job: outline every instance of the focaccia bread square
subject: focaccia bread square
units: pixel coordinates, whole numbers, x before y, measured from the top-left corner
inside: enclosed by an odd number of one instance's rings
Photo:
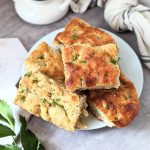
[[[140,108],[140,104],[136,90],[133,83],[126,78],[123,74],[121,74],[120,79],[121,84],[119,88],[118,89],[102,90],[92,90],[88,92],[87,97],[87,101],[91,111],[96,117],[98,119],[102,120],[110,127],[116,126],[116,127],[120,128],[126,126],[136,117],[138,113]]]
[[[36,116],[43,118],[43,119],[52,123],[61,128],[72,131],[76,128],[76,124],[80,124],[79,123],[80,116],[86,116],[87,114],[86,108],[87,106],[85,98],[85,96],[80,96],[74,93],[68,92],[63,86],[58,84],[54,80],[39,72],[29,72],[24,75],[20,81],[16,96],[14,102],[16,104],[27,111]]]
[[[93,47],[90,46],[85,44],[76,44],[69,46],[62,49],[62,57],[64,65],[65,75],[65,83],[66,89],[73,92],[77,90],[94,89],[103,89],[118,88],[120,84],[119,78],[120,74],[120,70],[118,64],[118,51],[116,45],[117,44],[109,44],[101,46]]]
[[[91,26],[83,20],[79,18],[74,18],[67,24],[63,32],[58,33],[54,40],[54,45],[55,45],[61,49],[61,48],[65,46],[69,46],[75,44],[87,44],[93,46],[99,46],[111,43],[115,43],[114,39],[109,34],[102,30],[98,28],[96,28]]]
[[[64,83],[64,68],[62,60],[61,52],[59,51],[53,50],[47,43],[43,42],[37,48],[37,49],[32,52],[31,53],[27,58],[24,63],[27,71],[39,71],[50,77],[56,81],[60,83]]]

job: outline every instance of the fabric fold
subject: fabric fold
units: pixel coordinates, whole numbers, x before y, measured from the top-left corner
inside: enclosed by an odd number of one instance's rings
[[[141,56],[141,58],[146,66],[150,69],[150,37],[149,39],[150,33],[150,29],[149,31],[150,25],[150,8],[143,5],[139,4],[137,0],[126,0],[122,1],[116,0],[111,0],[107,2],[105,6],[104,16],[106,21],[113,30],[120,32],[130,30],[130,31],[134,31],[136,35],[139,49]]]

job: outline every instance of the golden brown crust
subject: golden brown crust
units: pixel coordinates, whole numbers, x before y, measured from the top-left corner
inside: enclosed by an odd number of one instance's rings
[[[73,18],[65,28],[65,30],[57,35],[54,40],[54,44],[61,48],[64,46],[68,46],[72,45],[76,43],[81,44],[88,44],[92,46],[99,46],[104,45],[110,43],[115,43],[114,39],[107,33],[103,31],[102,30],[91,26],[84,21],[78,18]]]
[[[64,69],[60,52],[56,51],[53,51],[52,48],[49,47],[47,43],[43,42],[44,43],[41,43],[35,51],[33,51],[25,61],[25,66],[28,71],[38,71],[38,70],[48,76],[52,78],[58,82],[63,83],[64,81]]]
[[[138,99],[138,94],[137,96],[136,90],[132,82],[127,79],[123,74],[121,74],[120,81],[121,81],[121,85],[118,89],[102,90],[95,90],[89,91],[88,95],[87,96],[87,101],[91,103],[96,107],[97,111],[99,111],[103,113],[106,117],[109,122],[113,123],[116,127],[120,128],[125,126],[129,124],[135,117],[138,114],[140,106],[140,103]]]
[[[86,109],[85,104],[85,97],[83,96],[78,96],[77,94],[69,92],[61,85],[60,85],[50,78],[39,72],[28,72],[28,73],[24,75],[20,81],[19,86],[19,90],[18,88],[14,103],[21,107],[29,112],[34,115],[42,118],[47,121],[51,122],[59,127],[63,128],[67,130],[74,130],[77,122],[79,118],[82,113],[83,109]]]
[[[115,44],[109,44],[101,46],[93,47],[84,44],[76,44],[62,49],[62,55],[65,71],[65,84],[67,89],[71,91],[86,89],[105,88],[107,89],[115,87],[117,88],[119,85],[119,81],[120,71],[117,63],[118,57],[118,51]],[[111,61],[113,60],[114,62]]]

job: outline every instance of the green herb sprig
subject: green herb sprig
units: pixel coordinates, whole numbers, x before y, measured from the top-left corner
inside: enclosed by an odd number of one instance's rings
[[[56,105],[60,108],[63,109],[63,110],[67,116],[67,111],[64,106],[59,103],[60,99],[60,98],[56,99],[52,99],[52,102],[50,104],[55,107]]]
[[[27,128],[26,122],[24,117],[20,116],[21,127],[20,131],[18,135],[16,135],[14,131],[15,123],[15,119],[14,119],[12,111],[10,107],[5,101],[1,100],[0,101],[0,120],[2,123],[0,125],[0,138],[3,138],[8,136],[12,136],[13,140],[13,142],[12,144],[0,145],[0,150],[45,150],[45,149],[41,143],[33,133],[28,129]],[[20,139],[21,139],[21,143],[22,147],[19,147],[17,144]]]
[[[117,65],[119,63],[120,59],[120,57],[118,57],[118,59],[111,58],[110,61],[112,64]]]

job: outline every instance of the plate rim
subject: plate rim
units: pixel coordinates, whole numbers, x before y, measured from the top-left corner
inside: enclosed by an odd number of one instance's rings
[[[116,34],[112,32],[102,28],[98,28],[100,29],[111,35],[115,40],[116,42],[116,39],[114,37],[118,38],[120,40],[126,44],[126,46],[130,47],[131,50],[134,54],[140,65],[141,66],[137,66],[140,67],[142,77],[141,88],[138,94],[138,92],[137,92],[139,99],[140,97],[143,89],[144,79],[144,75],[142,65],[140,60],[133,48],[122,38]],[[61,28],[54,30],[48,33],[43,36],[33,44],[33,45],[28,52],[26,58],[25,56],[25,60],[31,53],[32,52],[35,50],[36,50],[36,48],[40,43],[45,41],[44,39],[56,33],[56,32],[58,33],[63,31],[64,29],[65,28]],[[107,124],[103,122],[102,126],[91,128],[77,129],[80,130],[84,130],[82,131],[91,130],[99,129],[107,127],[109,126],[105,125]],[[22,71],[21,75],[23,76],[25,73],[26,71],[25,66],[23,63]],[[55,46],[54,46],[52,42],[51,44],[47,43],[51,46],[53,47],[57,47]],[[97,120],[96,117],[95,119]]]

